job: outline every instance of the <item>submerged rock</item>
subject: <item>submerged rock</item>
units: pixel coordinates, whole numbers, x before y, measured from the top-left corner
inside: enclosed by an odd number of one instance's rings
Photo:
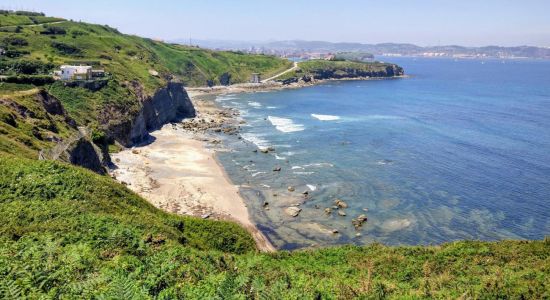
[[[346,213],[344,211],[340,210],[338,212],[339,217],[340,216],[346,216]]]
[[[285,213],[293,217],[297,217],[301,211],[302,209],[298,207],[293,206],[285,209]]]
[[[324,212],[326,213],[324,214],[330,215],[332,213],[332,209],[330,208],[325,208]]]
[[[281,171],[281,167],[279,166],[277,166],[273,168],[274,173],[275,172],[277,172]]]
[[[347,203],[342,200],[338,199],[337,198],[334,202],[337,207],[340,208],[346,208],[348,207]]]

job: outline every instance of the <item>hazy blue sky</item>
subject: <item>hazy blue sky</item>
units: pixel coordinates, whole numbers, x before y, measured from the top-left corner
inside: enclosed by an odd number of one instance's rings
[[[362,0],[317,1],[283,0],[235,0],[231,1],[197,0],[192,1],[160,0],[153,1],[137,0],[111,1],[105,0],[0,0],[0,8],[39,10],[51,15],[110,25],[124,32],[155,38],[172,39],[193,37],[199,39],[248,40],[280,40],[293,39],[360,42],[369,43],[392,42],[407,42],[423,45],[451,44],[472,45],[525,45],[550,46],[550,0],[386,0],[372,1]]]

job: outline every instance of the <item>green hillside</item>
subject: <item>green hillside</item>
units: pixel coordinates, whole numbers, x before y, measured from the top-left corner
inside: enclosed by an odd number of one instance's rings
[[[400,76],[404,74],[404,70],[400,67],[394,64],[378,62],[368,62],[341,60],[311,60],[298,63],[298,68],[281,76],[276,78],[277,81],[288,81],[311,78],[316,79],[349,79],[365,77],[389,77]]]
[[[100,176],[83,169],[61,163],[23,159],[8,155],[0,155],[0,221],[0,298],[5,299],[37,298],[44,296],[48,298],[165,299],[312,299],[451,298],[485,298],[542,299],[550,296],[550,241],[459,242],[430,247],[387,247],[377,244],[366,247],[347,246],[317,250],[260,254],[254,250],[253,240],[243,229],[232,223],[202,220],[168,214],[154,208],[145,201],[108,177]]]
[[[37,14],[0,12],[0,129],[0,299],[382,299],[386,298],[425,299],[550,299],[550,241],[510,241],[490,242],[464,241],[435,246],[388,247],[377,244],[364,247],[348,246],[290,252],[259,253],[246,230],[231,222],[202,220],[163,212],[112,179],[66,163],[37,159],[40,150],[52,148],[79,132],[79,126],[88,126],[94,143],[103,144],[105,139],[104,123],[135,117],[141,106],[138,93],[153,94],[170,81],[179,81],[189,85],[217,84],[230,78],[231,82],[247,81],[251,72],[262,72],[266,77],[289,67],[289,62],[269,56],[210,51],[174,45],[122,34],[111,27],[66,21]],[[51,82],[50,72],[61,64],[75,61],[88,62],[104,69],[110,74],[99,88],[72,87],[61,82]],[[388,65],[353,65],[349,62],[314,62],[300,63],[300,70],[293,72],[295,77],[341,71],[355,76],[359,70],[374,72],[387,71]]]
[[[122,34],[109,26],[89,24],[48,17],[38,13],[0,11],[0,98],[4,102],[0,109],[0,152],[21,153],[28,157],[36,157],[40,149],[50,148],[59,140],[74,134],[75,128],[62,129],[67,126],[58,118],[45,112],[36,98],[39,91],[44,91],[61,102],[69,117],[79,126],[97,128],[97,136],[101,137],[114,123],[123,123],[136,117],[142,107],[140,99],[153,95],[170,81],[181,82],[188,86],[201,86],[247,82],[254,71],[270,76],[292,66],[289,61],[270,56],[215,51],[169,44],[140,37]],[[51,73],[63,64],[87,64],[106,71],[108,76],[98,83],[99,88],[71,87],[60,81],[53,81]]]

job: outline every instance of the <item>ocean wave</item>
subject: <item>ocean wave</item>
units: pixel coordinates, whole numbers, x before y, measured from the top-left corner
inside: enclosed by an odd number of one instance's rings
[[[302,167],[333,167],[334,165],[330,163],[323,162],[321,163],[317,163],[307,164]]]
[[[362,119],[367,120],[399,120],[404,119],[403,117],[392,115],[378,115],[374,114],[376,115],[368,115],[363,117]]]
[[[276,154],[275,153],[275,158],[278,160],[284,160],[287,158],[285,157],[279,156]]]
[[[292,166],[291,170],[292,168],[292,170],[299,169],[303,169],[303,167],[301,166]]]
[[[214,99],[218,102],[221,102],[230,100],[234,100],[239,99],[233,95],[222,95],[224,96],[219,96]]]
[[[300,175],[310,175],[316,173],[314,172],[293,172],[293,174]]]
[[[259,103],[254,101],[250,101],[249,100],[248,105],[253,107],[256,108],[260,108],[263,106]]]
[[[315,191],[317,188],[315,185],[307,184],[306,185],[311,191]]]
[[[277,109],[277,107],[275,106],[268,106],[265,108],[270,109]]]
[[[263,149],[269,147],[270,145],[270,143],[259,135],[251,133],[241,133],[241,137],[245,140],[255,145],[259,148]]]
[[[311,115],[312,117],[322,121],[331,121],[340,119],[340,117],[338,116],[330,115],[312,114]]]
[[[293,132],[302,131],[305,129],[303,124],[295,124],[292,119],[282,118],[280,117],[268,116],[268,119],[275,128],[280,131],[286,133]]]
[[[258,175],[263,174],[267,174],[267,172],[265,172],[261,171],[263,172],[258,172],[251,174],[252,177],[256,177]]]

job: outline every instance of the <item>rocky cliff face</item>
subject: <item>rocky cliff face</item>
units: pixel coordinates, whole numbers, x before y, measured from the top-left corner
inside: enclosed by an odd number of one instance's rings
[[[108,135],[126,147],[145,141],[149,136],[148,132],[158,129],[164,124],[195,116],[195,110],[186,91],[181,83],[170,83],[164,88],[157,91],[153,97],[144,97],[141,86],[137,83],[132,83],[132,86],[141,103],[141,108],[138,113],[129,120],[118,123],[107,128]]]

